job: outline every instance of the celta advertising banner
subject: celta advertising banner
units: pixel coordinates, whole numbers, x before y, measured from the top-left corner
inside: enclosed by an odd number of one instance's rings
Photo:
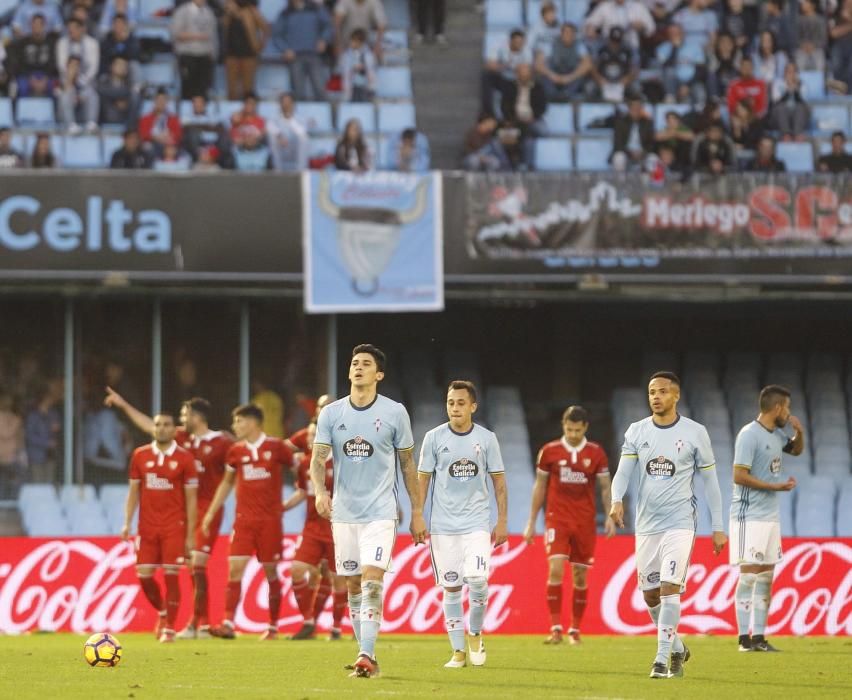
[[[383,172],[357,174],[346,172],[323,171],[303,174],[303,229],[305,310],[310,313],[432,311],[443,310],[443,262],[441,178],[437,172],[423,175]]]
[[[113,632],[154,630],[157,615],[141,593],[135,571],[136,556],[132,544],[115,538],[4,538],[0,550],[0,635],[34,631]],[[852,636],[852,539],[788,538],[784,540],[784,559],[776,568],[767,634]],[[547,634],[551,625],[546,599],[547,561],[541,537],[528,547],[520,536],[513,537],[492,553],[488,608],[484,623],[485,633]],[[590,570],[588,604],[583,623],[584,634],[656,634],[637,584],[633,536],[618,536],[610,540],[598,537],[595,566]],[[428,546],[415,546],[407,534],[396,539],[391,570],[385,577],[382,631],[444,634],[441,588],[436,586]],[[697,538],[683,596],[679,631],[688,634],[737,635],[734,603],[739,571],[727,563],[727,551],[714,557],[710,537]],[[262,566],[252,558],[242,580],[242,599],[234,618],[239,631],[260,634],[268,625],[268,589]],[[287,534],[282,541],[283,559],[278,567],[283,596],[279,624],[284,631],[295,631],[303,622],[293,597],[289,569],[298,538]],[[227,577],[228,537],[222,536],[209,562],[211,623],[221,621]],[[192,614],[192,595],[189,571],[181,572],[182,600],[178,623],[181,628]],[[321,629],[331,624],[331,602],[318,620]],[[565,596],[564,620],[570,615],[570,595]]]

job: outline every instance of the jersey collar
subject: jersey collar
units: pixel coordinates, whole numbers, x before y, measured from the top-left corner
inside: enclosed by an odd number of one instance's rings
[[[587,439],[584,437],[580,444],[576,447],[571,446],[563,435],[561,438],[562,445],[567,451],[576,455],[578,453],[584,449],[587,445]]]
[[[205,434],[198,436],[192,436],[192,441],[194,446],[198,447],[201,442],[210,441],[217,437],[221,434],[221,431],[214,431],[209,429]]]
[[[247,439],[245,443],[251,454],[254,460],[258,460],[258,450],[261,445],[268,439],[266,434],[262,431],[258,439],[255,443],[251,443]]]
[[[667,425],[660,425],[655,422],[652,416],[651,421],[653,426],[657,428],[662,430],[669,429],[673,427],[678,424],[682,416],[678,413],[675,420],[671,423]]]
[[[362,407],[356,406],[352,403],[351,396],[348,398],[349,404],[351,408],[357,411],[365,411],[371,408],[375,404],[379,397],[379,393],[377,392],[373,400],[368,404]]]
[[[458,432],[453,429],[450,422],[448,420],[447,424],[448,428],[454,435],[459,436],[465,436],[471,434],[474,429],[475,425],[472,421],[470,429],[464,432]]]
[[[158,465],[162,465],[166,457],[172,456],[177,448],[177,443],[173,440],[169,446],[165,451],[161,451],[158,449],[156,441],[152,441],[151,445],[152,453],[156,456]]]

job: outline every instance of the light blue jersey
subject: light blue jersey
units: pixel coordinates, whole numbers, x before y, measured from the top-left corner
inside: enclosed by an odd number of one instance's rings
[[[782,453],[788,445],[791,438],[780,429],[770,431],[755,420],[743,427],[736,438],[734,458],[734,466],[746,467],[755,478],[772,483],[777,483],[784,480],[781,475],[782,467]],[[750,488],[745,486],[734,484],[730,516],[732,520],[745,521],[779,521],[779,510],[776,492]]]
[[[369,406],[361,408],[353,407],[348,396],[327,405],[321,412],[318,420],[315,444],[332,446],[334,466],[334,486],[332,508],[332,521],[340,523],[367,523],[379,520],[395,520],[399,517],[396,490],[397,450],[413,449],[413,440],[409,416],[403,405],[378,394],[376,398]]]
[[[702,471],[714,531],[722,531],[721,499],[714,466],[715,462],[708,433],[702,425],[682,415],[672,424],[665,427],[656,426],[651,416],[630,425],[625,435],[621,458],[612,490],[612,501],[622,501],[632,474],[639,467],[639,489],[635,530],[637,534],[651,534],[676,529],[696,529],[697,503],[693,482],[696,472]]]
[[[487,475],[505,472],[498,441],[494,433],[476,424],[467,433],[457,433],[446,423],[429,431],[423,439],[418,472],[433,474],[430,490],[431,513],[429,531],[433,534],[466,534],[482,530],[490,532],[490,502]]]

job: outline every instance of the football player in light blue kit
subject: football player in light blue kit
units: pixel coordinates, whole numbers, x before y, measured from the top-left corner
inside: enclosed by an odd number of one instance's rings
[[[504,467],[496,434],[472,422],[477,406],[476,386],[470,381],[456,380],[449,384],[446,402],[449,421],[429,431],[423,439],[419,467],[421,509],[429,499],[431,510],[429,526],[433,565],[437,584],[443,586],[443,605],[445,622],[453,652],[447,668],[466,667],[465,636],[462,596],[462,583],[468,584],[470,608],[470,661],[475,666],[485,665],[486,657],[482,628],[488,597],[491,546],[506,543],[508,503]],[[490,499],[488,476],[492,479],[497,505],[497,522],[492,534],[490,526]]]
[[[680,380],[672,372],[658,372],[651,377],[648,389],[651,416],[631,425],[626,432],[621,457],[612,487],[612,503],[610,515],[618,527],[624,527],[623,499],[635,470],[639,466],[639,486],[636,523],[636,556],[639,584],[652,619],[658,628],[658,649],[650,674],[651,678],[681,677],[690,653],[676,633],[680,615],[680,596],[685,583],[695,536],[697,520],[697,503],[693,486],[694,474],[700,471],[711,516],[714,553],[719,554],[727,541],[723,528],[721,497],[709,435],[703,425],[677,414],[677,403],[680,397]]]
[[[416,544],[423,543],[427,535],[420,503],[410,419],[404,406],[377,393],[377,384],[384,378],[385,354],[373,345],[363,344],[353,348],[349,371],[351,386],[350,395],[327,405],[319,415],[311,465],[311,475],[318,515],[331,519],[337,569],[339,574],[347,577],[350,613],[354,631],[360,646],[358,658],[352,667],[354,676],[369,678],[380,674],[375,655],[375,645],[382,619],[383,577],[389,568],[395,539],[399,509],[396,494],[396,474],[398,460],[412,509],[410,530]],[[333,452],[334,474],[334,497],[332,502],[325,486],[325,463]]]
[[[779,512],[776,492],[795,489],[796,481],[792,476],[784,480],[781,472],[782,452],[797,456],[804,450],[805,440],[801,423],[790,411],[791,395],[789,389],[776,385],[769,385],[760,392],[758,418],[742,428],[736,439],[733,472],[734,487],[730,515],[730,564],[740,566],[740,576],[735,600],[739,640],[739,651],[778,651],[764,637],[768,614],[774,570],[782,555]],[[789,423],[796,433],[791,437],[782,430]],[[748,636],[753,611],[752,637]]]

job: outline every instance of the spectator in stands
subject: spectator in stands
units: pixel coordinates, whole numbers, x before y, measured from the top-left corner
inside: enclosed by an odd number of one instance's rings
[[[170,142],[164,146],[159,156],[154,157],[152,167],[153,171],[166,172],[185,172],[190,170],[192,165],[192,159],[180,148],[179,144]]]
[[[696,139],[693,144],[692,157],[693,166],[696,171],[716,175],[720,175],[729,171],[734,166],[734,145],[726,135],[722,123],[719,121],[708,124],[705,132]]]
[[[739,77],[739,66],[741,59],[741,55],[735,44],[733,37],[727,34],[719,34],[716,40],[709,68],[708,87],[712,95],[716,97],[726,96],[731,83]]]
[[[779,132],[784,141],[797,140],[803,140],[805,133],[810,128],[811,111],[802,93],[802,87],[797,67],[794,63],[788,63],[786,67],[783,80],[774,82],[772,90],[772,105],[770,115],[770,120],[773,128]]]
[[[21,480],[26,467],[26,459],[24,425],[23,421],[15,405],[13,397],[3,392],[0,396],[0,482],[4,481],[17,485]]]
[[[416,0],[417,10],[417,33],[415,37],[415,43],[419,44],[423,42],[426,35],[427,35],[431,17],[431,23],[434,39],[439,45],[446,45],[447,41],[444,33],[446,9],[446,0]]]
[[[218,55],[218,28],[215,15],[205,0],[190,0],[176,9],[171,19],[171,31],[174,50],[177,57],[181,83],[181,99],[189,99],[200,94],[207,96],[213,81],[214,64]]]
[[[796,32],[798,40],[794,55],[796,65],[800,71],[817,71],[824,72],[826,60],[826,51],[828,44],[828,28],[825,16],[817,12],[816,0],[800,0],[800,7],[796,22]]]
[[[486,57],[481,86],[482,111],[496,115],[499,111],[499,97],[507,83],[514,80],[515,68],[522,63],[530,63],[534,60],[531,49],[527,46],[526,35],[522,29],[515,29],[510,32],[506,45],[496,47],[492,54]]]
[[[18,7],[12,19],[12,26],[15,37],[26,36],[31,30],[33,16],[40,15],[44,18],[46,34],[60,33],[64,23],[58,5],[52,0],[24,0]]]
[[[62,400],[62,380],[53,380],[41,389],[35,398],[35,403],[26,414],[24,430],[27,458],[29,470],[28,480],[32,482],[52,482],[56,480],[61,441],[62,419],[60,408]]]
[[[764,136],[759,141],[756,154],[745,170],[757,172],[771,172],[769,173],[784,172],[786,169],[786,165],[775,156],[775,142],[770,136]]]
[[[755,77],[753,73],[753,61],[745,55],[740,62],[740,77],[730,83],[727,95],[727,101],[729,113],[734,112],[738,102],[744,99],[749,99],[754,112],[758,117],[762,117],[766,114],[769,100],[768,89],[765,82]]]
[[[766,0],[760,4],[760,15],[758,31],[762,33],[768,31],[773,35],[778,50],[789,54],[794,47],[792,22],[784,7],[785,0]]]
[[[672,18],[673,24],[682,28],[686,44],[694,46],[702,51],[712,43],[718,30],[718,18],[716,12],[710,9],[706,0],[688,0],[687,5],[675,13]]]
[[[2,41],[0,41],[0,96],[5,96],[9,95],[9,89],[11,78],[9,70],[10,66],[6,49]]]
[[[683,121],[680,114],[674,111],[668,111],[665,115],[665,127],[654,135],[657,153],[668,167],[679,172],[684,172],[688,170],[691,163],[691,151],[695,136],[694,132]],[[671,152],[671,159],[663,158],[663,148],[668,148]]]
[[[744,8],[743,0],[727,0],[721,23],[721,31],[731,36],[738,50],[745,50],[752,39],[757,33],[757,19],[753,7]]]
[[[783,78],[785,68],[788,62],[787,55],[776,49],[776,41],[774,35],[767,31],[760,32],[758,47],[752,55],[755,77],[770,85],[776,80]]]
[[[382,41],[387,22],[384,7],[381,0],[338,0],[334,12],[336,38],[338,53],[342,53],[346,42],[356,29],[362,29],[368,37],[371,31],[375,31],[375,42],[373,49],[377,59],[381,62],[382,50]]]
[[[592,61],[583,43],[576,40],[576,26],[567,22],[561,25],[560,35],[554,42],[549,52],[540,51],[536,55],[536,68],[549,101],[559,102],[572,100],[583,92],[586,84],[586,78],[592,71]]]
[[[303,100],[312,99],[322,101],[326,100],[323,57],[333,37],[333,25],[330,17],[323,6],[306,0],[291,0],[288,6],[279,16],[273,31],[273,41],[276,48],[282,52],[283,59],[289,68],[291,85],[296,99]],[[306,91],[308,81],[311,86],[312,95]]]
[[[274,169],[278,171],[298,171],[306,169],[308,164],[308,145],[309,141],[307,126],[295,115],[295,101],[292,94],[284,92],[279,99],[280,113],[278,117],[267,121],[266,128]]]
[[[70,5],[71,9],[70,12],[65,11],[66,19],[66,23],[72,19],[78,19],[83,25],[87,34],[93,37],[97,36],[98,30],[98,25],[94,13],[93,4],[93,0],[75,0]]]
[[[624,32],[620,27],[615,26],[610,30],[608,41],[599,51],[591,69],[591,75],[597,85],[600,98],[605,101],[619,103],[623,102],[626,90],[638,76],[639,72],[638,54],[624,42]]]
[[[58,167],[59,163],[52,149],[50,134],[42,132],[37,134],[30,160],[29,167],[36,169],[48,168],[47,169]]]
[[[599,36],[610,37],[613,28],[621,28],[626,46],[638,51],[641,37],[653,35],[655,28],[655,22],[648,8],[637,0],[604,0],[595,6],[586,19],[585,26],[587,35],[591,40]]]
[[[656,61],[661,69],[666,98],[684,102],[704,103],[706,97],[705,80],[706,76],[704,48],[694,41],[686,42],[683,30],[679,24],[673,24],[668,27],[668,40],[660,44],[656,50]]]
[[[254,93],[250,93],[245,96],[242,109],[232,114],[230,136],[232,143],[236,146],[241,146],[250,136],[253,142],[256,136],[262,137],[266,131],[266,121],[257,113],[258,99]]]
[[[259,172],[271,169],[272,163],[270,149],[266,141],[264,132],[252,128],[243,130],[241,140],[234,145],[233,153],[237,170],[245,172]]]
[[[181,124],[183,128],[183,145],[185,149],[194,159],[198,158],[199,150],[203,147],[215,145],[220,162],[223,167],[230,165],[230,143],[227,130],[220,120],[213,116],[210,112],[206,97],[202,95],[197,95],[192,98],[192,112],[181,120]]]
[[[65,80],[64,74],[69,58],[74,57],[79,58],[78,75],[77,79],[81,89],[94,89],[100,63],[100,47],[97,40],[85,33],[84,24],[77,19],[72,18],[68,23],[68,29],[67,34],[58,40],[56,46],[56,59],[61,82]]]
[[[107,0],[101,13],[98,29],[99,35],[105,37],[114,27],[114,18],[118,15],[124,16],[130,32],[134,30],[139,20],[139,15],[137,4],[128,0]]]
[[[109,74],[100,76],[98,82],[97,89],[99,96],[101,115],[100,123],[128,126],[136,121],[138,117],[138,93],[131,79],[129,64],[125,59],[116,56],[113,60]]]
[[[121,58],[128,62],[129,74],[134,82],[138,82],[138,65],[140,57],[140,46],[136,37],[131,34],[130,26],[126,16],[122,14],[116,14],[113,19],[111,29],[101,42],[100,53],[100,71],[102,75],[109,72],[115,58]]]
[[[220,154],[216,146],[205,146],[199,149],[197,159],[191,168],[195,172],[217,172],[221,170],[219,163]]]
[[[852,91],[852,0],[841,0],[829,25],[829,35],[831,39],[831,66],[833,78],[837,81],[842,82],[846,92]]]
[[[554,44],[560,38],[562,26],[559,21],[555,4],[550,0],[545,0],[540,6],[540,16],[530,29],[530,35],[529,46],[537,63],[540,55],[545,61],[550,55],[551,50]]]
[[[258,8],[251,0],[225,0],[223,23],[224,62],[226,75],[228,100],[237,100],[254,91],[256,73],[260,56],[270,34],[270,27]]]
[[[11,147],[11,141],[12,131],[7,127],[0,127],[0,170],[25,167],[25,162],[23,156]]]
[[[463,165],[466,170],[475,171],[494,172],[511,170],[511,165],[508,156],[497,135],[498,123],[492,114],[484,112],[479,115],[476,125],[468,133],[465,139],[465,144]]]
[[[737,104],[734,112],[730,114],[731,134],[733,142],[744,149],[755,150],[766,129],[765,119],[759,119],[754,113],[749,100],[741,100]]]
[[[76,56],[70,56],[67,60],[56,94],[61,121],[71,135],[76,135],[82,132],[81,122],[85,122],[85,129],[91,133],[95,133],[98,129],[99,97],[95,87],[82,75],[80,58]]]
[[[534,139],[545,134],[546,129],[542,120],[547,108],[547,97],[543,86],[535,80],[531,65],[523,63],[517,66],[515,80],[507,85],[504,91],[501,108],[504,119],[504,126],[513,126],[520,130],[521,148],[524,162],[529,169],[533,167]]]
[[[54,35],[47,34],[45,19],[42,14],[34,14],[31,20],[31,32],[20,37],[10,46],[10,65],[12,73],[16,79],[18,97],[37,96],[51,97],[56,86],[58,73],[56,62],[56,43]]]
[[[168,110],[169,95],[165,88],[159,88],[155,96],[152,111],[140,118],[138,126],[140,138],[144,146],[149,149],[157,156],[161,154],[166,146],[172,144],[180,144],[182,140],[182,129],[179,118]]]
[[[151,166],[151,160],[146,151],[141,148],[141,144],[138,132],[134,129],[129,129],[124,132],[122,147],[114,152],[111,159],[110,168],[115,169],[149,169]]]
[[[817,165],[819,172],[840,173],[852,172],[852,156],[846,150],[846,139],[845,134],[841,131],[835,131],[831,137],[831,152],[820,157]]]
[[[646,156],[654,151],[654,134],[653,123],[646,113],[641,96],[633,95],[628,100],[628,113],[617,112],[614,120],[613,143],[613,149],[609,159],[614,170],[621,171],[632,169],[641,168]]]
[[[430,152],[428,140],[425,135],[413,128],[408,128],[390,138],[388,145],[388,162],[384,164],[387,169],[399,172],[418,173],[428,172],[430,165]]]
[[[360,121],[354,117],[346,123],[343,133],[338,141],[335,152],[335,167],[339,170],[346,170],[356,172],[365,172],[371,168],[371,156],[366,142],[364,138]]]
[[[350,38],[348,47],[341,57],[339,70],[342,78],[342,97],[343,101],[362,102],[372,101],[375,93],[376,79],[376,67],[375,56],[366,45],[366,33],[361,29],[355,29]]]

